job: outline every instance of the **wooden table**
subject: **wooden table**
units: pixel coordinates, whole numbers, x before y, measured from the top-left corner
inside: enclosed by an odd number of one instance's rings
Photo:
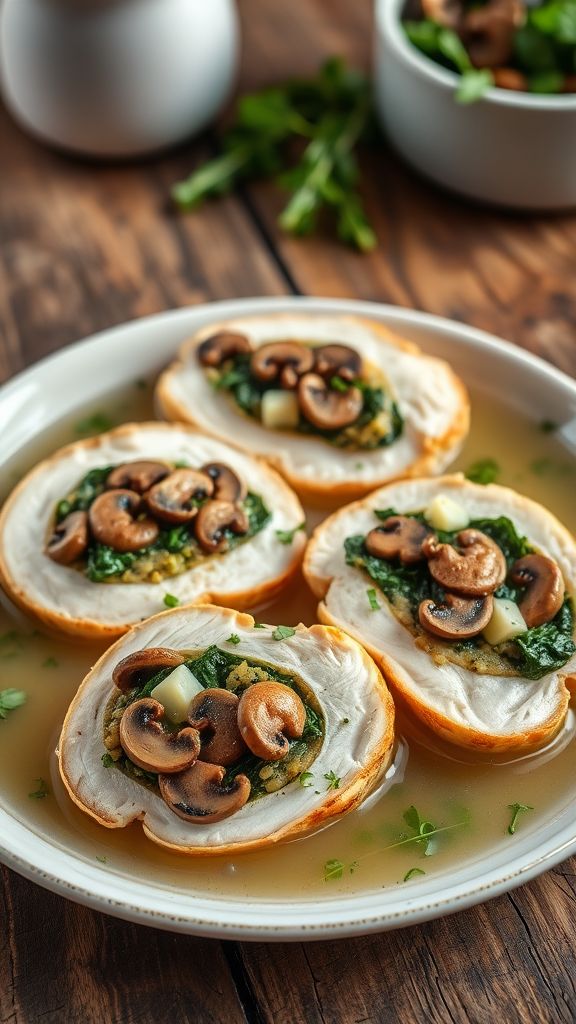
[[[124,166],[100,166],[64,158],[32,142],[0,113],[0,379],[7,378],[38,358],[98,329],[172,307],[228,297],[301,293],[374,299],[438,313],[488,329],[576,374],[576,275],[576,216],[526,217],[474,208],[422,182],[385,148],[365,160],[365,197],[380,238],[379,248],[369,256],[354,254],[326,238],[298,241],[279,235],[275,221],[282,199],[274,186],[258,185],[182,219],[167,204],[168,187],[210,152],[212,142],[206,137],[162,158]],[[576,1020],[574,916],[576,859],[572,859],[526,886],[483,906],[426,925],[354,940],[292,945],[246,944],[200,940],[128,924],[72,904],[2,869],[0,1021],[13,1023],[192,1022],[199,1024],[367,1024],[371,1022],[555,1022]],[[288,3],[241,0],[245,42],[241,87],[254,87],[296,73],[314,72],[323,56],[338,52],[365,66],[370,58],[370,0],[292,0]]]

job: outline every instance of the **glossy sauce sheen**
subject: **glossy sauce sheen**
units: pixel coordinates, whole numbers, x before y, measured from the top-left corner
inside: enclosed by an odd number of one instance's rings
[[[454,864],[483,857],[516,841],[506,830],[511,818],[510,804],[521,803],[535,808],[519,817],[518,834],[567,804],[573,793],[574,722],[571,712],[565,729],[550,748],[510,764],[472,763],[465,752],[447,748],[411,723],[399,722],[400,743],[395,782],[382,797],[314,836],[259,853],[195,859],[166,852],[144,837],[139,822],[126,829],[110,830],[100,827],[71,803],[59,779],[54,752],[64,714],[75,690],[103,648],[77,646],[39,634],[31,624],[2,610],[0,614],[0,689],[13,687],[27,691],[27,703],[0,722],[0,773],[3,805],[35,832],[46,835],[76,855],[111,872],[150,879],[150,885],[168,885],[205,895],[287,900],[370,892],[385,886],[403,884],[406,873],[415,867],[429,875],[445,872],[447,879]],[[573,500],[576,462],[557,437],[481,396],[473,396],[473,432],[455,468],[464,468],[480,458],[495,458],[503,471],[498,479],[548,506],[573,532],[576,528]],[[273,606],[255,610],[257,620],[286,624],[316,622],[315,601],[300,579]],[[28,465],[74,437],[73,424],[60,425],[51,437],[13,461],[2,481],[5,492]],[[111,399],[106,409],[116,423],[150,416],[149,392],[136,389]],[[390,849],[390,845],[415,834],[402,819],[411,804],[436,827],[452,826],[431,842],[427,857],[421,844],[409,843]],[[335,859],[343,862],[342,877],[324,880],[324,862]],[[44,779],[51,793],[43,799],[28,796],[38,789],[38,779]],[[322,790],[329,786],[325,778],[311,778],[313,787]],[[307,521],[313,526],[322,516],[315,509]],[[281,667],[282,642],[278,646],[278,663]]]

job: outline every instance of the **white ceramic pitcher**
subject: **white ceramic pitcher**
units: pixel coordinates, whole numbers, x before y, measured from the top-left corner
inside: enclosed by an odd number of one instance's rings
[[[225,101],[234,79],[238,50],[238,26],[234,0],[0,0],[0,75],[5,102],[17,120],[31,132],[55,145],[99,157],[125,157],[161,149],[182,139],[205,126]]]

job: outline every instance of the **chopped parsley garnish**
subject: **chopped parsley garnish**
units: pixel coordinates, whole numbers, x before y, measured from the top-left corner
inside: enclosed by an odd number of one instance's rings
[[[77,435],[84,436],[102,433],[111,429],[115,425],[109,415],[104,412],[99,411],[77,422],[74,429]]]
[[[426,873],[425,871],[417,867],[413,867],[407,871],[403,879],[403,882],[407,882],[412,878],[418,875],[425,875]]]
[[[304,521],[291,530],[283,530],[277,529],[275,532],[276,536],[281,543],[287,545],[293,542],[294,537],[297,532],[305,530],[306,522]]]
[[[295,635],[296,631],[294,627],[282,625],[278,625],[274,630],[272,634],[272,638],[277,641],[285,640]]]
[[[510,824],[508,826],[507,831],[510,835],[514,835],[517,830],[519,816],[523,813],[528,812],[534,809],[532,806],[519,803],[508,805],[512,813]]]
[[[369,588],[367,591],[367,595],[370,607],[372,611],[377,611],[380,607],[377,597],[376,590],[373,588]]]
[[[262,623],[258,622],[254,622],[253,629],[265,629],[266,625]]]
[[[343,875],[345,865],[341,860],[335,859],[326,860],[324,867],[324,881],[341,879]]]
[[[102,755],[101,760],[104,767],[108,768],[114,766],[115,762],[110,753],[107,752]]]
[[[176,596],[169,593],[165,593],[163,600],[164,605],[169,608],[174,608],[180,605],[180,599]]]
[[[0,691],[0,719],[5,719],[9,712],[23,705],[27,701],[27,696],[25,692],[21,690],[17,690],[13,688],[8,688]]]
[[[99,862],[103,864],[107,864],[107,857],[105,856],[96,855],[96,860]]]
[[[406,836],[406,832],[401,832],[398,840],[384,847],[364,854],[357,860],[348,865],[341,861],[335,859],[326,862],[324,866],[324,876],[325,880],[342,877],[343,873],[346,868],[352,873],[361,861],[368,857],[407,845],[415,845],[420,847],[424,855],[429,857],[437,852],[437,843],[432,841],[440,835],[470,824],[470,813],[463,808],[459,809],[464,817],[452,824],[440,826],[436,826],[421,816],[415,806],[411,805],[403,815],[404,822],[413,831],[413,835]],[[404,881],[416,873],[425,874],[422,869],[411,869],[405,877]],[[372,839],[371,833],[362,835],[362,839]]]
[[[37,785],[36,790],[28,793],[28,797],[31,799],[36,799],[40,800],[50,795],[50,792],[45,781],[41,777],[33,780]]]
[[[313,778],[313,773],[309,771],[302,771],[299,776],[299,781],[302,788],[306,788],[311,787],[312,783],[310,780]]]
[[[323,775],[323,778],[328,782],[327,790],[334,790],[339,789],[340,785],[340,778],[331,770]]]
[[[466,478],[472,482],[483,485],[487,485],[496,481],[500,475],[501,471],[499,464],[492,458],[487,458],[476,461],[465,472]]]
[[[241,640],[239,635],[237,634],[231,634],[226,640],[225,642],[233,645],[237,645],[240,644]]]

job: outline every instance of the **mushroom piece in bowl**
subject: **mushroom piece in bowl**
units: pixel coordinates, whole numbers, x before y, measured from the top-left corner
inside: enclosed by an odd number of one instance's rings
[[[439,65],[419,51],[408,39],[402,21],[408,8],[405,0],[377,0],[375,58],[376,101],[384,127],[390,139],[403,156],[421,172],[447,188],[482,201],[519,208],[558,209],[575,206],[576,200],[576,95],[544,95],[491,87],[477,103],[462,106],[455,98],[459,79],[455,72]],[[461,4],[426,4],[449,27],[450,17]],[[471,23],[470,46],[499,42],[485,31],[474,32]],[[477,51],[474,61],[482,67],[487,54]],[[499,54],[494,50],[489,59],[505,60],[505,50]],[[474,12],[474,19],[485,17],[481,7]]]
[[[121,828],[139,819],[147,836],[161,845],[187,854],[207,854],[256,849],[318,830],[359,805],[374,788],[391,762],[394,734],[394,705],[380,672],[359,644],[337,629],[322,626],[274,627],[255,623],[250,615],[208,605],[178,609],[160,614],[137,626],[106,652],[84,680],[67,713],[59,743],[60,774],[71,797],[80,808],[108,828]]]

